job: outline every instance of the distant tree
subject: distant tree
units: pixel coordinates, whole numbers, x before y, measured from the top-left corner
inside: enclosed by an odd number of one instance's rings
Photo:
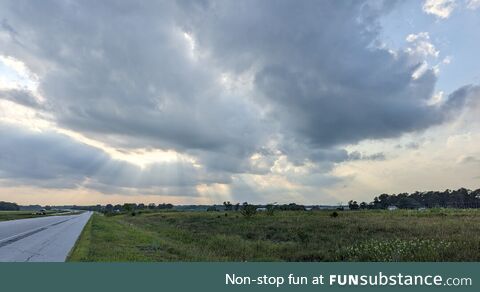
[[[107,204],[105,207],[105,212],[111,213],[112,211],[113,213],[114,208],[112,204]]]
[[[149,203],[148,205],[148,209],[155,209],[156,208],[156,204],[154,203]]]
[[[141,203],[137,205],[137,209],[142,210],[144,210],[146,207],[144,203]]]
[[[226,212],[227,211],[231,211],[233,209],[233,205],[229,202],[231,201],[225,201],[227,202],[223,202],[223,204]]]
[[[172,209],[173,207],[173,205],[171,204],[161,203],[163,204],[160,204],[156,207],[159,209]]]
[[[214,206],[210,206],[207,208],[207,212],[215,212],[219,211],[216,206],[217,205],[212,205]]]
[[[240,203],[236,203],[234,206],[234,211],[239,211],[240,209]]]
[[[15,203],[8,202],[2,201],[0,201],[0,210],[5,211],[16,211],[20,210],[20,207]]]
[[[415,209],[421,207],[420,203],[419,203],[414,199],[410,197],[402,197],[398,200],[397,205],[397,207],[401,209]]]
[[[351,200],[348,203],[349,209],[352,210],[357,210],[359,209],[359,205],[358,205],[357,201]]]
[[[134,211],[136,207],[136,204],[130,203],[126,203],[122,206],[122,210],[126,211],[127,212]]]
[[[287,211],[303,211],[305,210],[305,206],[301,205],[297,205],[296,203],[291,203],[289,204],[277,205],[276,208],[280,210]]]
[[[434,191],[421,192],[417,191],[411,194],[406,193],[394,194],[390,195],[386,194],[382,194],[374,199],[368,206],[375,209],[385,209],[389,206],[393,205],[403,209],[411,209],[423,207],[432,208],[436,207],[465,208],[480,208],[480,189],[472,191],[465,188],[461,188],[456,190]]]
[[[368,204],[365,202],[361,202],[359,206],[359,208],[363,210],[368,208]]]

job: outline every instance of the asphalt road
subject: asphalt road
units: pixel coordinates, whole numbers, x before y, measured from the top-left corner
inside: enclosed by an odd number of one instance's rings
[[[52,216],[36,218],[15,220],[0,222],[0,262],[63,262],[74,245],[85,225],[93,212],[85,212],[77,215]]]

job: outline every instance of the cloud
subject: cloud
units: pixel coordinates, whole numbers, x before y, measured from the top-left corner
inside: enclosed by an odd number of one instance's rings
[[[480,6],[480,0],[467,0],[467,8],[473,10],[475,10],[479,8]]]
[[[435,47],[430,41],[430,37],[428,32],[421,32],[417,34],[410,34],[406,37],[406,41],[413,46],[406,49],[408,53],[418,55],[425,58],[430,56],[437,58],[439,55],[439,51]]]
[[[187,17],[193,21],[189,28],[193,35],[198,36],[198,50],[208,50],[215,62],[238,74],[254,68],[254,85],[270,115],[289,136],[294,136],[297,143],[307,144],[310,149],[323,149],[338,145],[353,143],[366,139],[374,139],[399,136],[404,133],[424,129],[443,121],[443,109],[426,105],[424,101],[431,97],[436,78],[432,69],[424,68],[421,73],[414,75],[423,65],[418,59],[401,52],[394,56],[388,50],[371,46],[377,39],[377,16],[389,8],[372,7],[362,2],[350,5],[348,9],[343,9],[341,4],[327,2],[320,5],[293,7],[283,2],[274,8],[267,4],[256,5],[255,13],[250,13],[250,2],[239,4],[231,2],[213,3],[207,2],[211,4],[197,8],[203,12]],[[422,45],[419,49],[421,53],[437,55],[438,51],[431,45],[427,45],[428,33],[416,36]],[[328,27],[335,27],[335,32],[328,33]],[[239,26],[243,19],[249,19],[248,23]],[[202,15],[216,15],[210,19]],[[297,13],[291,14],[294,9]]]
[[[385,160],[386,158],[385,154],[381,152],[375,153],[368,155],[363,154],[357,151],[355,151],[349,154],[349,160],[365,160],[378,161]]]
[[[462,155],[457,159],[457,163],[461,164],[472,163],[480,163],[480,159],[474,156],[468,155]]]
[[[230,181],[229,177],[220,174],[208,173],[186,161],[154,163],[143,168],[124,161],[113,159],[106,153],[94,147],[81,143],[67,136],[54,132],[35,132],[5,124],[0,124],[0,182],[4,182],[8,185],[35,185],[50,188],[88,188],[98,190],[104,193],[115,193],[120,194],[130,193],[134,194],[181,195],[196,195],[195,187],[199,184],[226,183]]]
[[[467,92],[456,92],[440,102],[429,105],[437,79],[434,70],[423,63],[425,57],[437,57],[439,53],[425,32],[406,37],[412,52],[405,49],[396,51],[378,46],[381,28],[379,19],[391,10],[395,3],[391,1],[219,1],[179,2],[52,1],[2,1],[0,5],[1,41],[0,54],[18,60],[38,81],[36,88],[2,91],[0,96],[48,116],[55,128],[74,132],[114,148],[135,151],[139,149],[170,150],[193,158],[195,162],[155,163],[142,168],[124,161],[113,159],[103,151],[54,133],[29,134],[2,129],[12,139],[2,142],[3,149],[13,157],[26,157],[16,165],[4,155],[3,175],[5,179],[63,187],[86,187],[108,192],[131,193],[141,191],[194,195],[199,184],[234,184],[239,175],[285,175],[289,183],[338,182],[328,173],[339,163],[354,160],[384,160],[384,153],[350,153],[343,148],[362,141],[398,137],[406,133],[422,131],[447,120],[468,101]],[[431,4],[424,6],[444,16],[450,4]],[[249,192],[244,184],[234,186],[235,194]],[[27,167],[33,161],[40,161],[38,169]],[[293,168],[297,175],[288,174]]]
[[[38,90],[47,100],[45,105],[59,126],[83,133],[95,139],[121,147],[133,148],[142,147],[169,149],[201,156],[205,163],[212,162],[212,167],[221,168],[223,163],[226,170],[239,171],[231,165],[249,157],[263,141],[264,132],[260,113],[245,97],[227,92],[217,80],[219,72],[207,62],[191,60],[191,40],[185,38],[185,32],[178,17],[178,9],[174,3],[117,3],[71,2],[53,1],[42,3],[27,2],[4,3],[4,21],[17,32],[16,36],[22,47],[12,41],[4,49],[6,54],[23,60],[31,70],[37,72],[41,80]],[[222,156],[229,159],[216,159],[212,153]],[[25,100],[18,99],[23,105]]]
[[[453,0],[426,0],[423,6],[423,10],[428,14],[432,14],[439,18],[445,19],[448,18],[455,8],[457,3]]]
[[[8,90],[0,90],[0,99],[2,99],[9,100],[21,105],[34,108],[41,108],[41,103],[37,97],[33,95],[32,91],[28,90],[12,89]]]

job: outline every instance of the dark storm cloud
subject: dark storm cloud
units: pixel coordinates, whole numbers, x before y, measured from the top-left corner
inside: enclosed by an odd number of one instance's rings
[[[41,79],[39,90],[47,99],[47,106],[59,125],[87,134],[91,137],[124,147],[152,147],[186,152],[194,151],[196,155],[205,153],[205,162],[214,161],[212,167],[228,170],[234,170],[229,161],[225,166],[219,165],[222,160],[212,159],[212,151],[239,161],[252,154],[264,138],[264,130],[257,111],[244,97],[225,92],[218,82],[218,72],[204,61],[192,61],[190,44],[182,29],[183,20],[178,18],[178,9],[174,2],[109,2],[87,1],[76,2],[54,1],[15,1],[11,3],[3,3],[2,16],[17,32],[17,36],[24,46],[16,46],[13,42],[3,49],[6,53],[25,61],[30,68],[37,71]]]
[[[480,102],[480,86],[476,85],[466,85],[456,90],[448,96],[446,103],[448,109],[450,109],[450,114],[455,114],[455,109],[461,108],[467,104],[473,107],[476,103]]]
[[[17,127],[7,126],[4,124],[0,124],[0,177],[3,179],[11,179],[18,182],[25,181],[36,181],[40,183],[44,182],[49,183],[51,187],[53,182],[58,182],[57,187],[74,187],[77,183],[81,183],[84,178],[92,175],[103,165],[109,161],[109,156],[105,154],[95,148],[74,142],[64,136],[52,133],[39,133],[23,130]]]
[[[402,52],[392,53],[385,48],[377,48],[378,17],[389,8],[382,5],[373,6],[364,1],[303,1],[299,3],[290,1],[261,2],[255,1],[210,1],[208,5],[198,8],[202,12],[192,16],[191,30],[198,38],[199,45],[210,51],[216,63],[228,70],[240,72],[256,67],[255,86],[265,103],[272,107],[271,118],[281,123],[283,128],[303,143],[307,143],[314,148],[326,148],[337,145],[355,143],[362,140],[394,137],[405,133],[423,129],[443,121],[447,112],[460,106],[460,101],[449,102],[442,108],[427,105],[426,101],[431,97],[436,80],[433,70],[429,70],[415,80],[411,75],[421,66],[412,57]]]
[[[12,56],[24,62],[39,78],[39,93],[46,99],[40,108],[28,94],[21,92],[5,94],[7,99],[49,113],[60,127],[71,129],[115,147],[171,149],[194,156],[207,172],[200,174],[189,165],[180,171],[186,175],[172,177],[153,166],[141,175],[135,166],[114,161],[88,147],[78,152],[80,157],[90,157],[107,170],[90,165],[76,156],[69,156],[50,164],[61,169],[51,169],[25,176],[33,179],[37,175],[71,174],[74,181],[95,175],[99,181],[89,181],[90,186],[132,188],[139,186],[163,186],[176,179],[181,186],[192,186],[200,182],[229,182],[231,173],[252,172],[267,173],[277,156],[284,155],[297,166],[308,160],[318,164],[327,172],[334,163],[356,159],[385,159],[382,153],[372,155],[349,153],[341,147],[367,139],[382,139],[424,129],[442,122],[465,104],[461,92],[453,94],[443,105],[428,105],[437,78],[431,69],[416,79],[411,76],[420,66],[418,59],[400,51],[392,53],[379,45],[379,18],[392,8],[394,1],[81,1],[14,1],[0,2],[0,18],[2,22],[0,53]],[[252,83],[248,90],[228,91],[220,82],[223,72],[235,77],[246,75]],[[8,168],[12,175],[22,177],[21,167],[29,168],[27,163],[14,166],[11,161]],[[248,157],[259,152],[264,158],[262,165],[253,166]],[[275,140],[277,149],[264,150],[271,140]],[[25,148],[26,159],[37,152]],[[35,149],[50,148],[45,143]],[[40,143],[41,137],[37,137],[33,144]]]

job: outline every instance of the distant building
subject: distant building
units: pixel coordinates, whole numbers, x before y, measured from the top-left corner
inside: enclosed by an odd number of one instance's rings
[[[267,208],[261,207],[257,208],[256,209],[257,212],[262,212],[267,211]]]
[[[388,206],[388,208],[386,208],[390,211],[393,211],[399,209],[397,208],[399,207],[395,206],[391,205],[393,206]]]

